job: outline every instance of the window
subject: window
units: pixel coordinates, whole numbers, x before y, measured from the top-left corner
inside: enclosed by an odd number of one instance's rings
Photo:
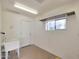
[[[62,20],[57,20],[55,25],[56,27],[56,29],[66,29],[66,19],[60,19]]]
[[[62,19],[58,19],[46,21],[46,23],[45,26],[46,24],[45,29],[48,31],[59,30],[66,29],[66,18],[60,18]]]
[[[55,30],[55,21],[47,21],[46,24],[46,30]]]

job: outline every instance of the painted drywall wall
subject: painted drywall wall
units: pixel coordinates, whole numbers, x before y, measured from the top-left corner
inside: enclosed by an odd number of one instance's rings
[[[57,15],[69,12],[76,10],[75,11],[79,10],[78,9],[78,7],[79,1],[75,2],[73,2],[63,5],[60,7],[56,8],[49,12],[43,14],[37,17],[36,20],[39,19],[37,20],[43,19],[48,17]]]
[[[7,33],[6,34],[5,38],[6,36],[6,41],[19,40],[20,40],[21,47],[22,46],[24,46],[30,44],[29,36],[30,28],[30,24],[29,23],[31,22],[28,22],[32,19],[26,16],[24,16],[20,14],[15,13],[8,11],[4,10],[3,13],[3,18],[2,22],[3,22],[2,26],[2,30]]]
[[[1,31],[1,25],[2,13],[2,9],[1,0],[0,1],[0,33]],[[0,59],[1,59],[1,33],[0,35]]]
[[[38,21],[37,20],[34,24],[36,25],[33,26],[31,32],[32,30],[32,35],[31,36],[33,41],[32,42],[38,46],[56,55],[61,57],[63,59],[79,59],[79,51],[78,53],[79,49],[79,46],[78,48],[79,42],[79,9],[78,5],[79,7],[79,2],[75,2],[77,3],[73,3],[65,5],[53,10],[50,12],[45,14],[38,18],[36,19],[40,19],[45,18],[47,17],[56,15],[72,11],[75,11],[76,13],[76,15],[74,16],[68,17],[67,26],[67,30],[63,31],[56,31],[50,32],[46,32],[44,28],[44,24],[42,22]]]
[[[68,29],[67,31],[63,31],[62,33],[62,31],[52,32],[47,32],[44,30],[44,26],[42,22],[36,21],[31,23],[31,25],[32,25],[30,29],[27,30],[30,30],[31,28],[31,33],[29,33],[30,35],[30,39],[32,39],[32,43],[33,43],[42,48],[50,52],[63,58],[64,59],[72,59],[70,58],[75,59],[79,59],[78,55],[79,55],[77,51],[78,51],[78,42],[79,44],[78,35],[79,35],[78,30],[79,29],[77,25],[79,25],[78,22],[79,22],[78,18],[79,19],[78,15],[79,17],[79,9],[78,7],[79,3],[75,3],[77,4],[72,4],[66,5],[62,7],[60,7],[44,15],[41,16],[43,17],[40,17],[37,19],[41,18],[39,19],[54,15],[61,14],[65,12],[67,12],[75,10],[76,14],[76,16],[70,17],[68,18],[71,18],[70,21],[68,28]],[[29,20],[29,18],[24,16],[9,12],[6,12],[6,10],[3,14],[3,23],[2,28],[3,26],[3,31],[5,31],[7,33],[6,36],[9,42],[10,41],[15,40],[19,38],[21,40],[25,37],[20,37],[23,30],[22,30],[20,26],[24,25],[26,21],[24,20]],[[23,45],[22,43],[26,42],[25,43],[27,42],[25,40],[20,44]],[[21,23],[22,19],[24,24],[21,25],[22,21]],[[25,36],[25,35],[26,34],[22,35]],[[76,18],[77,16],[77,20]],[[73,22],[73,26],[72,24]],[[25,30],[24,31],[25,33]]]

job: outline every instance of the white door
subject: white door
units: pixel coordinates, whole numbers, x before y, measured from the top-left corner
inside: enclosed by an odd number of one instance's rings
[[[20,26],[21,24],[20,29],[21,30],[20,34],[21,40],[20,38],[21,46],[25,46],[30,44],[30,38],[31,40],[30,36],[31,37],[30,33],[31,35],[30,28],[30,22],[21,21],[21,22]]]

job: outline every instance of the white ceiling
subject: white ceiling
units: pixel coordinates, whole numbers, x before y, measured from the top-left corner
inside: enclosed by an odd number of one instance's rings
[[[56,8],[67,3],[77,1],[75,0],[2,0],[3,2],[3,9],[8,11],[20,13],[26,15],[33,16],[34,17],[45,13],[50,11],[51,10]],[[38,15],[34,15],[28,12],[27,12],[17,9],[13,6],[15,2],[18,2],[28,6],[39,11],[39,14]]]

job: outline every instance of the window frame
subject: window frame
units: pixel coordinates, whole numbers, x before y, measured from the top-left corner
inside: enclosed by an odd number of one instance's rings
[[[67,17],[62,17],[58,18],[52,19],[45,21],[45,30],[48,31],[57,31],[66,30],[67,28]],[[56,21],[60,20],[64,20],[62,19],[66,19],[65,25],[65,29],[56,29]],[[50,30],[46,29],[46,23],[50,21],[55,21],[55,30]]]

